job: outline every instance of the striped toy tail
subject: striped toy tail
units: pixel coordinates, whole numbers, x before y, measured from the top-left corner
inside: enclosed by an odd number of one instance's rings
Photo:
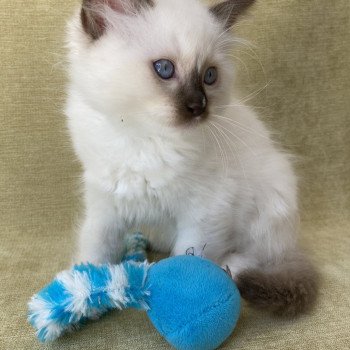
[[[28,304],[29,310],[28,320],[36,330],[39,340],[43,342],[52,341],[58,338],[64,333],[77,327],[89,319],[96,319],[111,309],[121,309],[132,307],[148,310],[147,299],[149,294],[145,287],[145,283],[150,265],[146,262],[139,264],[125,262],[119,265],[105,265],[97,267],[92,265],[80,265],[58,274],[55,280],[32,298]]]
[[[149,245],[149,243],[142,233],[135,233],[131,235],[127,235],[125,243],[126,249],[124,256],[123,261],[143,262],[147,260],[147,252],[146,252]]]

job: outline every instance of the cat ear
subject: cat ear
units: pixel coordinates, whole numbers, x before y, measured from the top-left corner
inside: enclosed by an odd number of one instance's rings
[[[83,0],[81,14],[81,20],[84,31],[95,40],[99,39],[106,31],[107,25],[104,13],[107,8],[122,14],[134,14],[146,7],[151,7],[154,5],[153,0]]]
[[[210,9],[211,13],[215,15],[215,16],[227,29],[231,27],[235,24],[237,20],[256,0],[227,0],[214,6]]]

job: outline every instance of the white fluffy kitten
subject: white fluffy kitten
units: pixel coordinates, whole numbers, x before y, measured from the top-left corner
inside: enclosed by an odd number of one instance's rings
[[[293,315],[306,309],[316,297],[316,278],[312,268],[298,250],[296,242],[297,210],[296,180],[287,156],[276,149],[266,129],[250,109],[239,105],[230,94],[233,86],[233,70],[230,54],[232,36],[229,29],[254,0],[233,0],[222,3],[209,9],[197,0],[84,0],[82,8],[69,25],[70,88],[66,113],[76,152],[83,164],[86,213],[79,237],[78,261],[98,263],[116,262],[123,252],[123,235],[137,229],[149,234],[153,249],[174,254],[183,254],[192,246],[197,254],[204,252],[205,256],[230,269],[244,297],[259,307],[267,307],[276,313]]]

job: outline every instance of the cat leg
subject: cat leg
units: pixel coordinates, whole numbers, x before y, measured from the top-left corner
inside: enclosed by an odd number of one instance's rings
[[[94,264],[113,263],[120,261],[124,250],[124,244],[123,244],[126,228],[122,221],[118,218],[112,196],[95,188],[87,186],[85,194],[85,201],[86,207],[85,218],[78,237],[78,250],[75,259],[76,263],[89,262]]]
[[[187,227],[181,227],[178,231],[174,245],[172,250],[171,255],[175,256],[180,255],[190,254],[198,256],[202,255],[205,246],[204,246],[202,238],[200,233],[197,228],[191,226]]]

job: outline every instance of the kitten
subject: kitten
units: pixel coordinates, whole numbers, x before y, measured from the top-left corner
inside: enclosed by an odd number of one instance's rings
[[[82,7],[70,23],[68,39],[70,68],[70,83],[66,113],[75,150],[84,167],[85,217],[80,231],[77,258],[79,262],[105,263],[118,261],[123,251],[123,237],[126,232],[141,230],[148,234],[154,249],[175,255],[183,254],[192,246],[197,254],[202,253],[223,266],[228,266],[244,298],[258,307],[267,308],[278,314],[293,315],[308,309],[315,300],[317,289],[316,273],[298,248],[296,240],[298,217],[296,181],[288,156],[278,150],[270,138],[269,132],[250,109],[239,104],[231,95],[234,77],[230,51],[234,39],[229,29],[255,0],[230,0],[208,8],[197,0],[84,0]]]

